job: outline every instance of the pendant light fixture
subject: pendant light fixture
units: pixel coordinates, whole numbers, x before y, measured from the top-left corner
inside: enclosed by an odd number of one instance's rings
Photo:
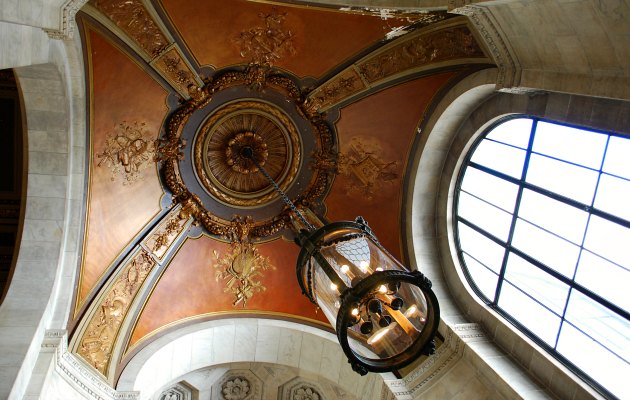
[[[354,221],[340,221],[317,227],[310,223],[254,157],[252,148],[242,147],[241,152],[242,156],[249,159],[273,186],[298,220],[296,242],[301,248],[296,267],[298,281],[304,294],[321,309],[335,330],[340,344],[354,371],[364,376],[368,372],[388,372],[408,365],[423,355],[433,354],[435,348],[434,338],[437,332],[440,314],[438,301],[431,287],[431,281],[418,271],[410,271],[392,256],[380,243],[364,219],[360,216]]]

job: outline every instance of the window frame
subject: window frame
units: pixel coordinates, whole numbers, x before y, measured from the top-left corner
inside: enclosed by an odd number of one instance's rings
[[[602,167],[611,137],[617,137],[630,140],[627,136],[589,127],[585,127],[535,115],[519,113],[501,116],[484,127],[480,134],[475,137],[457,169],[452,202],[452,228],[455,250],[460,269],[475,295],[488,307],[502,317],[572,372],[604,396],[611,398],[617,397],[555,349],[558,345],[560,332],[564,322],[579,330],[601,346],[606,347],[603,343],[593,338],[581,329],[565,319],[571,293],[575,290],[623,318],[630,319],[630,314],[625,310],[575,281],[576,277],[568,278],[541,262],[512,246],[512,241],[523,191],[527,189],[539,194],[587,212],[589,216],[585,228],[586,233],[592,214],[630,229],[630,222],[594,207],[594,200],[598,189],[597,185],[590,206],[525,181],[526,174],[538,123],[543,122],[579,129],[606,135],[607,139],[598,173],[597,184],[598,186],[602,175]],[[521,257],[541,270],[551,275],[556,279],[569,286],[564,308],[556,334],[555,346],[551,346],[509,313],[501,308],[497,303],[505,277],[508,256],[511,253]],[[466,170],[471,167],[517,185],[518,189],[509,233],[505,242],[490,234],[464,218],[459,216],[458,209],[463,180]],[[522,173],[519,179],[470,161],[481,142],[498,126],[510,120],[524,118],[533,120]],[[503,248],[504,254],[495,289],[494,299],[489,299],[482,291],[472,277],[464,259],[458,226],[460,222]],[[537,301],[515,284],[516,289],[550,311],[549,307]],[[583,249],[583,242],[579,249]]]

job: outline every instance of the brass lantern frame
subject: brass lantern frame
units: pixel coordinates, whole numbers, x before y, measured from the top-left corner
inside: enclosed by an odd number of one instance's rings
[[[390,270],[376,271],[359,282],[356,286],[348,287],[325,258],[320,253],[321,248],[332,244],[338,240],[325,240],[326,237],[337,231],[352,231],[356,233],[349,233],[346,240],[362,236],[371,239],[386,256],[396,260],[380,243],[362,217],[357,217],[356,221],[340,221],[331,223],[311,232],[302,229],[295,241],[301,247],[296,266],[297,278],[303,293],[317,306],[316,291],[312,283],[313,267],[310,258],[314,258],[332,283],[340,289],[340,303],[335,329],[340,344],[354,371],[362,375],[372,372],[387,372],[407,366],[421,356],[433,354],[435,350],[435,339],[440,319],[440,308],[430,280],[419,271]],[[350,347],[347,327],[352,325],[351,311],[354,306],[373,293],[383,284],[408,282],[420,289],[426,301],[427,310],[426,323],[418,338],[402,352],[393,356],[379,359],[372,359],[357,353]]]

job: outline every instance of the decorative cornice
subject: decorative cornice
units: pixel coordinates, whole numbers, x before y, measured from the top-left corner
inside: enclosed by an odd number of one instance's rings
[[[84,394],[87,398],[97,400],[135,400],[139,399],[139,392],[119,392],[112,388],[99,377],[95,375],[82,363],[67,350],[67,331],[63,330],[46,330],[42,346],[42,352],[48,352],[54,348],[55,370],[76,389]]]
[[[74,30],[74,19],[76,14],[79,10],[88,0],[67,0],[60,9],[60,29],[43,29],[51,39],[66,40],[73,38]]]
[[[385,382],[393,394],[394,398],[399,398],[414,397],[417,392],[424,389],[430,382],[444,375],[463,355],[466,343],[475,338],[485,338],[486,336],[482,329],[481,325],[474,323],[456,324],[450,328],[443,343],[437,350],[435,354],[431,356],[423,363],[403,379],[386,381]],[[384,386],[381,396],[381,400],[387,400],[391,399]]]
[[[467,16],[486,46],[499,70],[496,86],[496,90],[509,91],[520,84],[522,70],[519,60],[511,49],[508,41],[503,36],[496,20],[489,10],[485,7],[476,5],[466,5],[462,7],[452,9],[451,13]]]

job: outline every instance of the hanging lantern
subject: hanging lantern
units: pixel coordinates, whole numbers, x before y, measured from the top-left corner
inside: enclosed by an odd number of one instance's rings
[[[254,157],[251,149],[246,147],[241,150],[243,157],[248,158],[270,182],[296,216],[297,244],[302,247],[297,262],[297,277],[303,292],[311,301],[319,306],[335,330],[340,344],[354,370],[363,376],[368,372],[388,372],[408,365],[423,355],[432,354],[435,349],[434,338],[437,332],[440,314],[437,298],[431,289],[431,281],[418,271],[409,271],[383,248],[363,218],[359,217],[354,221],[335,222],[317,228],[307,220]]]
[[[303,230],[295,241],[302,247],[297,263],[298,280],[304,293],[319,306],[336,331],[341,346],[354,370],[362,375],[368,372],[386,372],[406,366],[423,354],[431,354],[435,349],[434,341],[439,321],[439,306],[435,295],[431,289],[431,282],[419,271],[410,272],[382,247],[363,218],[359,217],[353,222],[349,221],[335,222],[310,232]]]

